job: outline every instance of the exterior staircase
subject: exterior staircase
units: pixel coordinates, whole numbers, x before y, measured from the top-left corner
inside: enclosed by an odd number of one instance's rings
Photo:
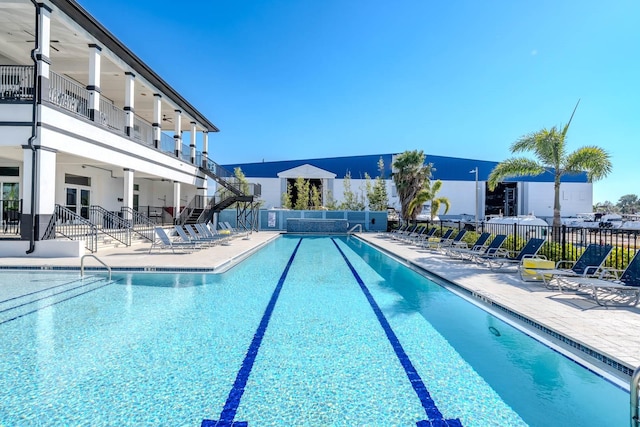
[[[248,223],[246,217],[252,214],[257,207],[255,199],[261,195],[261,186],[257,184],[249,184],[241,182],[234,174],[201,154],[199,154],[197,161],[200,171],[217,182],[223,189],[218,197],[211,197],[195,196],[183,210],[177,220],[180,225],[202,222],[212,222],[214,214],[235,205],[238,209],[238,222],[244,224]]]

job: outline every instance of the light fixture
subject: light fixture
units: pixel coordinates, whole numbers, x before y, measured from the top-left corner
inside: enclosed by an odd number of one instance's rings
[[[478,232],[479,212],[478,200],[479,198],[478,192],[479,194],[478,177],[478,167],[476,166],[475,168],[469,171],[469,173],[475,173],[475,231]]]

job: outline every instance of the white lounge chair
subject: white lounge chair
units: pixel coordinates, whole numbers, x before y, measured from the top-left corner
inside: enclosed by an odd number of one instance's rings
[[[178,242],[174,241],[168,236],[163,228],[159,227],[155,227],[155,236],[149,251],[150,254],[154,248],[161,249],[171,249],[173,253],[176,253],[176,249],[191,252],[199,248],[196,244],[188,242]]]

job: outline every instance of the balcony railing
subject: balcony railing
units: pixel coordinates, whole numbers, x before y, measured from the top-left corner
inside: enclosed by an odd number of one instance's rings
[[[153,146],[153,128],[151,125],[135,116],[134,118],[134,122],[133,137],[145,145]]]
[[[160,148],[161,152],[169,153],[173,155],[175,154],[175,141],[173,137],[163,132],[161,133]]]
[[[10,100],[27,101],[33,99],[33,74],[34,66],[1,65],[0,68],[0,100]]]
[[[58,107],[84,118],[91,120],[91,112],[89,106],[89,91],[80,84],[68,78],[50,71],[49,93],[44,95],[45,100]],[[17,101],[32,100],[34,91],[33,66],[0,65],[0,101]],[[100,96],[99,111],[95,113],[94,122],[118,133],[124,135],[126,131],[125,110],[118,108],[111,100]],[[131,138],[153,148],[154,142],[153,125],[134,116],[134,124]],[[161,137],[159,150],[175,157],[175,141],[172,135],[161,132]],[[218,165],[207,159],[203,160],[202,153],[196,152],[197,165],[204,164],[221,177],[233,179],[233,175],[220,169]],[[189,144],[183,144],[180,159],[191,164],[191,150]]]
[[[82,86],[51,71],[50,76],[49,101],[54,104],[66,110],[84,117],[89,118],[88,100],[89,96],[89,92]]]
[[[191,163],[191,161],[190,146],[187,144],[182,144],[181,149],[181,153],[180,153],[182,160],[188,163]]]
[[[98,123],[110,129],[123,133],[125,132],[125,115],[124,111],[118,108],[111,102],[101,97],[99,105],[99,116]]]

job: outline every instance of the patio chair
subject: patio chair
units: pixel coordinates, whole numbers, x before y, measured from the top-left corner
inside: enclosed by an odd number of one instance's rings
[[[541,258],[545,259],[547,258],[537,256],[538,253],[545,241],[545,239],[539,238],[530,238],[523,248],[518,252],[500,250],[495,252],[492,256],[487,256],[485,259],[485,264],[493,271],[500,270],[505,267],[518,266],[521,264],[524,259],[531,258]],[[501,256],[505,254],[508,256]]]
[[[589,290],[591,295],[598,305],[605,306],[610,304],[617,305],[631,305],[636,306],[640,300],[640,251],[637,251],[627,267],[623,270],[607,269],[601,273],[600,278],[570,277],[563,278],[562,281],[566,282],[570,282],[575,286],[577,290]]]
[[[219,243],[219,239],[210,237],[203,234],[196,230],[192,224],[186,224],[183,226],[184,230],[188,233],[188,237],[193,241],[207,245],[212,246]]]
[[[186,233],[183,227],[181,226],[176,225],[175,227],[174,225],[174,230],[177,236],[181,239],[180,242],[183,243],[189,243],[193,244],[197,247],[201,247],[203,244],[203,242],[200,242],[196,239],[189,237]]]
[[[193,243],[177,242],[174,241],[169,237],[164,229],[160,227],[155,227],[155,236],[151,246],[148,253],[151,253],[154,248],[161,249],[171,249],[173,253],[176,253],[176,249],[186,250],[191,253],[193,250],[198,249],[197,245]]]
[[[206,224],[202,223],[196,223],[195,228],[203,235],[207,237],[212,239],[216,239],[223,245],[229,245],[228,241],[230,240],[230,234],[224,235],[216,232],[214,233]]]
[[[415,230],[420,226],[418,224],[409,227],[403,231],[394,234],[392,237],[395,240],[402,240],[408,236],[415,232]]]
[[[501,234],[497,234],[491,241],[487,246],[478,250],[459,251],[460,255],[462,259],[467,259],[471,261],[476,263],[480,263],[484,262],[485,258],[495,256],[501,248],[507,237],[507,235]]]
[[[219,226],[220,225],[222,230],[226,230],[232,235],[236,235],[240,233],[240,231],[232,226],[228,221],[224,221],[226,222],[219,222]]]
[[[463,241],[459,241],[454,243],[450,246],[444,248],[444,253],[448,256],[454,258],[462,258],[461,253],[465,251],[480,251],[486,249],[486,243],[491,235],[492,234],[488,232],[484,232],[478,236],[477,240],[470,247],[467,243]]]
[[[553,269],[528,269],[527,274],[540,278],[546,287],[550,289],[554,287],[552,282],[556,283],[556,287],[562,291],[561,284],[557,284],[564,277],[586,277],[590,276],[594,277],[598,275],[603,264],[613,249],[612,245],[589,244],[584,251],[576,261],[564,260],[557,261]],[[526,280],[525,275],[525,269],[521,267],[520,276],[522,280]],[[569,266],[570,264],[571,268],[560,268],[563,266]]]
[[[428,227],[424,226],[417,225],[414,229],[414,231],[407,235],[401,236],[400,235],[399,240],[406,241],[404,242],[410,243],[420,238],[421,235],[424,234]]]
[[[429,239],[422,242],[420,246],[425,249],[437,249],[441,243],[449,239],[451,235],[452,235],[454,230],[452,229],[447,229],[439,239]]]
[[[421,246],[422,243],[430,240],[434,235],[437,230],[437,227],[432,227],[428,229],[427,228],[429,227],[425,226],[424,225],[423,230],[427,230],[409,242],[413,245],[417,246]]]
[[[406,230],[410,225],[410,223],[408,222],[404,224],[399,226],[398,228],[392,229],[387,233],[388,236],[392,236],[400,232],[402,232]]]
[[[461,229],[456,233],[455,237],[446,239],[442,241],[437,244],[435,249],[439,251],[444,252],[448,248],[454,246],[462,241],[462,238],[466,235],[467,231],[466,229]]]

